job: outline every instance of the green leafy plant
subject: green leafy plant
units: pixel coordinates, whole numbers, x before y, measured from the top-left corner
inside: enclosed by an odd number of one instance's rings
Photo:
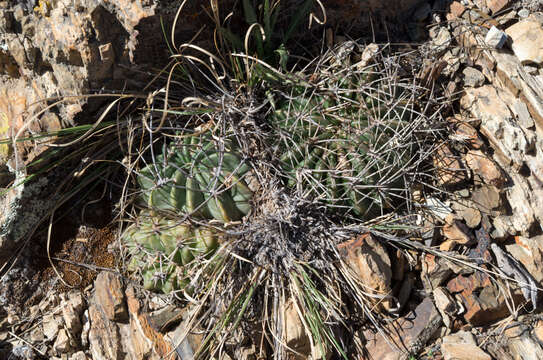
[[[238,32],[228,27],[219,26],[219,31],[230,44],[235,51],[242,52],[249,51],[251,55],[256,54],[258,58],[271,64],[277,64],[284,63],[284,56],[286,52],[285,46],[294,33],[299,27],[302,21],[307,18],[314,4],[314,0],[304,0],[301,6],[297,8],[287,22],[287,26],[284,27],[285,31],[281,31],[278,22],[279,15],[282,10],[281,5],[281,1],[275,0],[254,1],[252,0],[242,0],[243,11],[245,21],[249,27],[244,39]],[[254,42],[248,43],[251,34]]]

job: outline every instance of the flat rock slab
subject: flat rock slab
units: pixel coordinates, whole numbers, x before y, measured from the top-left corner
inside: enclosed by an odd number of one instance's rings
[[[415,309],[407,315],[393,322],[383,330],[390,334],[388,340],[380,334],[367,331],[363,334],[366,340],[366,346],[367,354],[360,359],[371,360],[375,359],[384,360],[395,360],[400,359],[410,352],[416,352],[421,350],[427,342],[442,324],[442,320],[430,297],[426,297]]]

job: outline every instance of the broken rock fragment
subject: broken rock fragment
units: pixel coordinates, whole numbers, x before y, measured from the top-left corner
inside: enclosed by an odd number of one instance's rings
[[[473,335],[465,331],[460,331],[460,332],[444,337],[441,349],[442,354],[445,360],[491,360],[492,358],[488,354],[478,347],[475,339]]]
[[[121,280],[119,276],[110,272],[104,271],[97,276],[95,283],[96,299],[97,303],[101,305],[104,312],[107,316],[109,320],[116,321],[126,320],[128,315],[126,305],[126,300]]]
[[[344,257],[346,263],[368,289],[367,291],[373,294],[376,298],[380,308],[387,311],[391,311],[395,309],[396,305],[391,296],[392,291],[391,287],[392,271],[390,258],[384,246],[370,234],[363,234],[354,239],[339,245],[338,249]]]
[[[509,27],[506,32],[512,39],[512,46],[513,51],[519,60],[524,64],[534,63],[540,65],[543,61],[543,47],[541,44],[541,39],[543,39],[543,24],[534,17],[529,17]]]
[[[493,185],[499,188],[505,183],[505,179],[502,173],[497,165],[480,150],[470,150],[465,156],[465,161],[468,167],[473,171],[475,175],[479,178],[486,184]]]

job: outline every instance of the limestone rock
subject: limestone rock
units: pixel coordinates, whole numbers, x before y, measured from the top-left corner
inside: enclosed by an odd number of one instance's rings
[[[515,244],[510,244],[505,246],[508,253],[509,253],[517,260],[521,263],[537,282],[541,284],[543,281],[543,235],[539,235],[531,238],[527,238],[522,236],[515,236]]]
[[[493,15],[500,12],[508,6],[510,2],[510,0],[486,0],[486,5],[490,10]]]
[[[505,44],[507,40],[507,36],[506,33],[505,33],[494,26],[492,26],[490,30],[488,32],[485,38],[485,43],[489,46],[498,49],[502,48],[504,44]]]
[[[505,330],[505,334],[508,339],[507,342],[510,354],[512,355],[514,359],[532,360],[543,359],[543,350],[540,344],[530,336],[529,330],[526,325],[520,324],[514,327],[510,327]]]
[[[53,348],[57,353],[67,353],[71,351],[74,347],[75,345],[67,330],[63,329],[61,329],[58,333],[54,343]]]
[[[499,188],[505,183],[505,179],[501,171],[497,165],[480,150],[470,150],[465,156],[465,162],[470,169],[486,184],[495,186]]]
[[[451,207],[455,212],[457,216],[461,217],[469,228],[476,228],[480,224],[481,220],[481,213],[475,204],[470,200],[465,200],[457,200],[452,202]]]
[[[533,192],[530,186],[527,182],[521,175],[513,173],[514,174],[510,174],[515,184],[506,190],[506,195],[512,210],[513,214],[510,218],[513,229],[517,232],[523,234],[528,234],[531,228],[533,227],[536,220],[534,210],[541,212],[542,209],[535,208],[531,205],[536,201],[533,198]]]
[[[439,258],[434,255],[428,254],[423,257],[422,262],[422,280],[425,287],[428,291],[432,291],[437,288],[447,280],[454,274],[453,270],[449,266],[445,259]]]
[[[462,73],[464,77],[464,83],[466,86],[473,87],[478,87],[483,85],[485,81],[485,78],[483,74],[478,70],[472,67],[466,67],[462,72]]]
[[[460,121],[455,121],[454,128],[454,134],[451,138],[452,140],[461,142],[461,143],[465,144],[474,149],[480,149],[484,144],[478,134],[477,130],[473,126],[466,122]]]
[[[114,274],[110,272],[101,272],[97,277],[95,281],[96,301],[102,308],[109,320],[118,321],[126,320],[128,316],[126,304],[126,300],[120,276]]]
[[[285,325],[284,332],[284,343],[291,349],[300,354],[301,355],[292,354],[293,359],[300,360],[307,359],[311,352],[311,346],[310,341],[303,324],[296,309],[296,304],[291,300],[285,304],[285,308],[282,312],[284,315],[284,321]]]
[[[540,342],[543,342],[543,320],[539,320],[534,326],[533,333],[534,333],[534,337]]]
[[[83,351],[79,351],[75,353],[74,353],[70,356],[70,360],[88,360],[88,358],[84,352]]]
[[[102,309],[100,305],[91,304],[89,307],[89,318],[91,325],[89,333],[89,349],[93,359],[96,360],[119,360],[124,359],[124,355],[122,347],[120,334],[117,326],[114,322],[110,321]]]
[[[426,343],[436,332],[441,325],[441,318],[432,301],[428,296],[414,310],[405,316],[394,321],[386,327],[385,331],[389,331],[393,338],[388,340],[380,334],[369,331],[365,331],[363,335],[366,341],[367,356],[362,356],[361,359],[366,360],[380,359],[381,360],[396,360],[403,359],[408,352],[416,353],[422,349]]]
[[[372,293],[377,299],[379,306],[388,311],[394,310],[395,305],[390,296],[392,292],[391,285],[392,272],[390,258],[384,246],[370,234],[365,234],[354,239],[339,245],[338,249],[343,256],[346,263],[351,269],[360,279],[365,286],[368,292]]]
[[[171,340],[168,339],[151,324],[147,315],[142,311],[140,303],[135,294],[134,288],[129,286],[126,291],[127,300],[129,315],[129,325],[130,336],[124,339],[125,346],[135,358],[143,358],[151,360],[174,360],[176,346],[183,346],[184,342],[180,345],[178,340],[179,336]]]
[[[522,101],[518,99],[515,99],[510,107],[517,119],[520,126],[525,129],[530,129],[535,125],[528,108],[526,104]]]
[[[540,41],[543,36],[543,24],[534,18],[530,17],[529,18],[522,20],[506,29],[506,33],[512,38],[512,48],[516,56],[523,64],[532,63],[539,64],[543,63],[543,46]]]
[[[456,303],[454,299],[445,288],[439,287],[434,290],[433,293],[434,300],[436,307],[440,313],[442,317],[444,323],[447,328],[451,328],[451,323],[450,316],[454,316],[457,311],[457,307]]]
[[[449,12],[446,19],[450,20],[461,17],[463,13],[464,13],[466,9],[464,5],[459,1],[452,1],[449,6]]]
[[[58,333],[62,326],[62,319],[52,314],[47,314],[43,316],[43,332],[46,339],[51,340],[55,339],[56,338]]]
[[[492,146],[496,151],[496,155],[499,160],[500,165],[507,167],[511,165],[518,170],[522,167],[526,153],[531,151],[531,145],[522,129],[516,123],[511,112],[506,104],[503,100],[495,87],[490,85],[486,85],[481,87],[467,89],[465,95],[460,102],[462,107],[481,120],[481,124],[480,129],[481,133],[487,137]]]
[[[502,203],[500,193],[496,187],[492,185],[483,185],[478,187],[472,191],[472,201],[479,209],[483,214],[493,214],[501,207]]]
[[[456,244],[467,245],[474,243],[474,237],[470,235],[470,231],[468,227],[460,221],[456,219],[451,215],[446,219],[445,218],[446,223],[442,229],[443,236],[447,240],[439,246],[442,251],[451,251]]]
[[[470,333],[461,330],[460,332],[444,337],[441,347],[441,351],[445,360],[490,360],[493,358],[477,346],[474,336]]]
[[[497,77],[510,92],[515,95],[518,94],[521,100],[525,102],[539,132],[543,132],[543,97],[540,95],[542,86],[538,80],[533,76],[527,73],[523,68],[519,59],[514,55],[503,52],[495,52],[493,55],[496,61],[496,73]]]
[[[79,334],[82,330],[82,326],[80,318],[84,309],[85,301],[82,293],[78,291],[74,291],[69,293],[67,297],[61,301],[61,305],[63,316],[64,321],[66,328],[71,335],[71,336],[75,336]]]

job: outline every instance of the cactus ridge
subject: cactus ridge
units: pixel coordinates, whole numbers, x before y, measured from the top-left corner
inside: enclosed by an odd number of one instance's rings
[[[352,81],[341,80],[328,86],[341,89],[341,95],[331,94],[327,91],[299,86],[291,87],[290,96],[279,100],[270,121],[281,141],[275,146],[286,180],[286,186],[299,192],[305,197],[323,202],[336,209],[346,210],[364,218],[376,216],[386,208],[391,206],[396,198],[404,197],[405,185],[404,176],[411,160],[411,148],[394,149],[395,140],[407,135],[410,127],[408,119],[402,113],[401,102],[397,101],[395,91],[380,89],[381,83],[361,84]],[[362,81],[367,81],[370,77],[364,76]]]
[[[140,215],[140,221],[128,227],[123,234],[122,240],[131,255],[131,260],[128,266],[129,271],[141,271],[145,289],[166,293],[184,289],[189,283],[187,268],[195,259],[210,258],[217,248],[219,235],[214,230],[199,228],[189,224],[177,224],[173,221],[152,216],[148,217]]]
[[[146,206],[156,211],[167,211],[177,213],[185,213],[206,219],[215,219],[225,223],[239,220],[250,212],[250,201],[252,193],[243,177],[249,172],[249,166],[243,162],[232,141],[227,140],[222,144],[216,144],[209,133],[200,136],[196,135],[185,136],[182,144],[173,145],[166,149],[156,158],[154,163],[149,164],[139,172],[138,182],[142,192],[140,198]]]

